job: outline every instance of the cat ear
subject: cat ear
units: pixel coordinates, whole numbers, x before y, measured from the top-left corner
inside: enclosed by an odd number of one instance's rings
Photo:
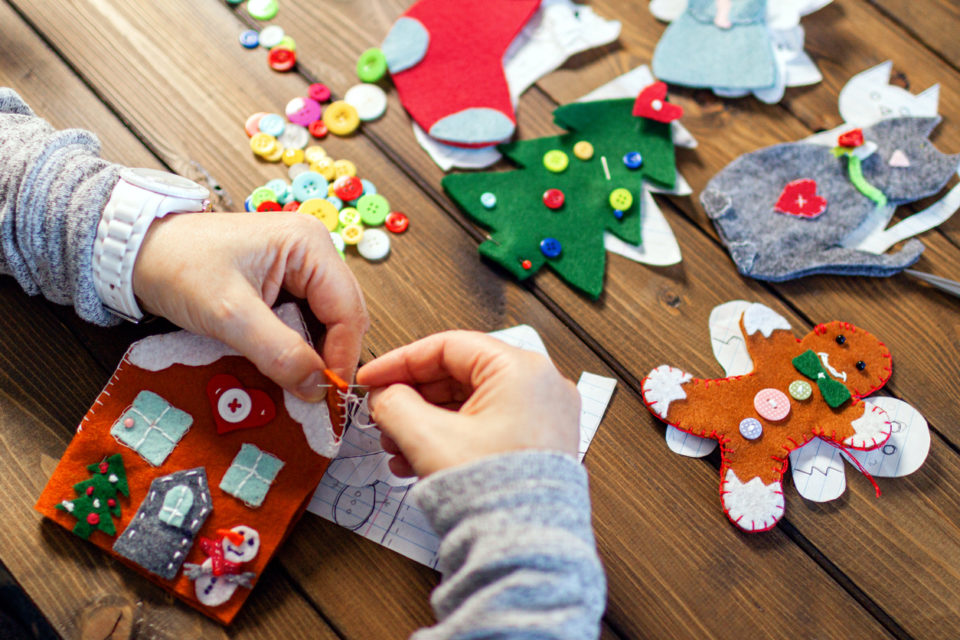
[[[930,117],[925,117],[915,118],[919,124],[919,130],[920,134],[928,138],[941,121],[943,119],[938,115]]]
[[[888,60],[876,66],[859,73],[852,77],[846,85],[879,86],[884,86],[889,84],[890,75],[892,71],[893,63]]]
[[[915,96],[915,110],[913,115],[926,116],[937,116],[938,110],[940,87],[939,83],[932,86]]]

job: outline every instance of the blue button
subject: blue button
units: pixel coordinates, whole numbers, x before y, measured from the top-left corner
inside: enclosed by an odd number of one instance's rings
[[[328,196],[326,199],[335,206],[338,212],[343,209],[344,205],[343,201],[335,196]]]
[[[290,187],[286,181],[278,178],[269,181],[265,186],[274,191],[279,199],[289,192]]]
[[[491,209],[495,207],[497,203],[497,198],[492,192],[486,192],[481,195],[480,199],[482,206],[488,209]]]
[[[624,214],[623,210],[616,209],[613,211],[615,218],[619,220],[623,218]]]
[[[562,251],[561,243],[556,238],[544,238],[540,244],[540,249],[544,256],[551,258],[558,257]]]
[[[373,195],[377,194],[377,190],[374,184],[370,181],[366,179],[360,179],[363,186],[363,190],[362,195]]]
[[[623,162],[626,167],[631,170],[639,169],[643,163],[642,155],[637,151],[626,153],[623,158]]]
[[[326,198],[329,186],[327,181],[323,176],[316,172],[312,171],[306,171],[297,176],[293,181],[291,189],[294,197],[297,201],[302,203],[310,199],[317,198]]]
[[[259,123],[259,128],[261,132],[271,135],[275,137],[280,135],[285,130],[285,122],[283,117],[278,114],[269,114],[262,117]]]
[[[252,200],[250,196],[249,196],[245,199],[244,203],[245,211],[250,212],[254,211],[254,210],[252,206]]]
[[[754,418],[747,418],[742,420],[739,426],[739,431],[743,437],[749,440],[754,440],[758,438],[762,435],[763,429],[762,424]]]
[[[253,30],[245,30],[239,36],[240,43],[244,48],[251,49],[257,48],[259,44],[259,36],[257,32]]]

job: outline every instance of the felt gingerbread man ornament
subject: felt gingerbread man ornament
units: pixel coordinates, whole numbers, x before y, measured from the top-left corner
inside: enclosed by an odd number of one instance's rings
[[[782,477],[788,466],[789,454],[817,437],[844,450],[870,451],[883,446],[891,436],[891,418],[885,410],[863,398],[882,387],[892,375],[892,359],[888,348],[873,335],[847,322],[832,322],[819,325],[801,339],[794,338],[786,319],[761,304],[743,304],[738,320],[740,337],[728,340],[724,347],[736,348],[734,342],[742,338],[744,354],[752,363],[741,369],[749,373],[718,379],[702,379],[665,364],[651,371],[642,384],[644,402],[656,416],[685,433],[718,441],[721,448],[720,493],[723,510],[731,521],[744,531],[757,532],[772,529],[784,514]]]
[[[540,0],[419,0],[392,27],[381,47],[402,103],[410,115],[431,137],[451,145],[465,147],[487,146],[508,140],[513,134],[516,124],[510,93],[503,66],[503,56],[510,44],[540,5]]]

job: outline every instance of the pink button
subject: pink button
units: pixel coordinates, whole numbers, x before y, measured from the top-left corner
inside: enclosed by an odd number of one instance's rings
[[[754,399],[754,406],[758,414],[762,417],[770,421],[774,422],[782,420],[788,416],[790,412],[790,402],[788,397],[782,392],[776,389],[770,388],[761,390],[757,393]]]
[[[125,427],[129,429],[133,427],[135,423],[133,419],[129,417],[125,419],[123,423]]]
[[[298,97],[289,101],[285,109],[285,113],[290,122],[302,126],[308,126],[313,122],[319,120],[322,114],[322,107],[318,102],[310,98],[304,98]]]

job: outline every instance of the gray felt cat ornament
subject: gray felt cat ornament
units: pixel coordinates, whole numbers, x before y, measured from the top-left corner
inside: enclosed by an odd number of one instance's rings
[[[897,206],[937,194],[958,169],[960,156],[943,154],[927,139],[940,118],[904,117],[885,119],[865,129],[855,129],[840,135],[835,148],[804,142],[780,144],[741,156],[710,180],[700,199],[741,273],[760,280],[782,281],[818,273],[847,275],[890,276],[914,264],[924,249],[919,240],[909,239],[897,252],[885,253],[894,242],[937,225],[953,213],[955,194],[951,193],[928,210],[911,215],[890,229],[884,230]]]

